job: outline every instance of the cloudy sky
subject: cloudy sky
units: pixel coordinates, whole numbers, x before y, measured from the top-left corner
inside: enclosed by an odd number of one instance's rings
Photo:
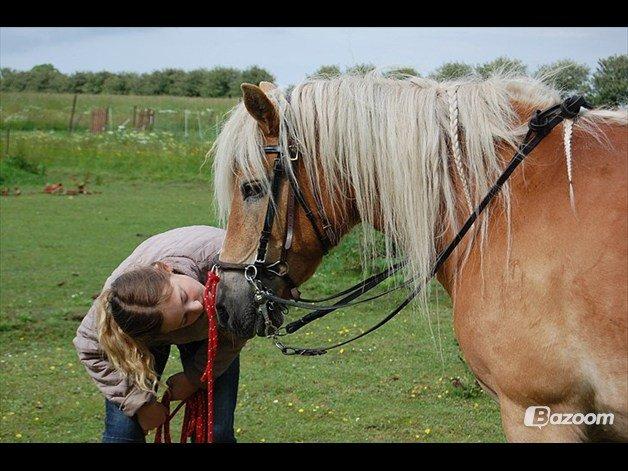
[[[628,28],[574,28],[566,27],[544,28],[391,28],[249,27],[215,28],[0,28],[0,66],[24,70],[41,63],[51,63],[66,74],[79,70],[97,71],[101,70],[145,72],[168,67],[191,69],[221,65],[242,68],[255,64],[266,68],[276,76],[278,84],[283,86],[298,82],[322,64],[335,64],[343,67],[358,63],[372,63],[379,67],[410,66],[425,74],[447,61],[462,61],[472,64],[482,63],[503,55],[522,59],[532,71],[542,64],[569,57],[594,69],[597,59],[611,55],[628,53]]]

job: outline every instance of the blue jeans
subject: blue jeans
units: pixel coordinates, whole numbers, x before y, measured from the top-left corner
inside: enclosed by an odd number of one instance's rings
[[[234,360],[226,371],[214,381],[214,443],[235,443],[234,428],[234,415],[236,404],[239,379],[239,355]],[[124,414],[115,403],[105,400],[105,428],[102,438],[102,443],[145,443],[145,435],[135,416],[131,417]],[[155,358],[155,372],[161,377],[170,353],[170,345],[152,349],[151,352]],[[194,343],[178,346],[182,357],[188,354],[193,354],[199,343]]]

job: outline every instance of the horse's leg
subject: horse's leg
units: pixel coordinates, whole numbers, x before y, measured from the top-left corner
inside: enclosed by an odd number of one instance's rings
[[[500,397],[500,407],[503,429],[507,439],[510,442],[576,442],[587,441],[587,437],[582,427],[578,425],[557,425],[547,424],[541,427],[535,426],[525,426],[524,421],[526,407],[520,405],[512,401],[506,397]],[[564,407],[565,410],[576,410],[578,408]]]

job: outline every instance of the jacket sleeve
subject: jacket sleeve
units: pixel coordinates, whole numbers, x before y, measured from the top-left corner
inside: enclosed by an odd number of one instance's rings
[[[80,360],[86,369],[89,375],[106,399],[116,404],[126,416],[134,416],[140,407],[155,400],[155,395],[142,390],[131,384],[123,374],[113,368],[98,342],[95,318],[95,303],[83,320],[77,331],[73,343],[77,351]]]

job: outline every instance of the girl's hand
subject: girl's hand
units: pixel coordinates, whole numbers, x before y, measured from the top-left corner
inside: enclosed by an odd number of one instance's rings
[[[168,411],[166,407],[157,401],[143,405],[136,413],[138,421],[145,433],[163,424],[167,418],[168,414]]]
[[[168,392],[171,400],[176,400],[181,401],[185,400],[195,392],[198,388],[188,380],[184,373],[180,372],[171,376],[167,381],[169,388]]]

